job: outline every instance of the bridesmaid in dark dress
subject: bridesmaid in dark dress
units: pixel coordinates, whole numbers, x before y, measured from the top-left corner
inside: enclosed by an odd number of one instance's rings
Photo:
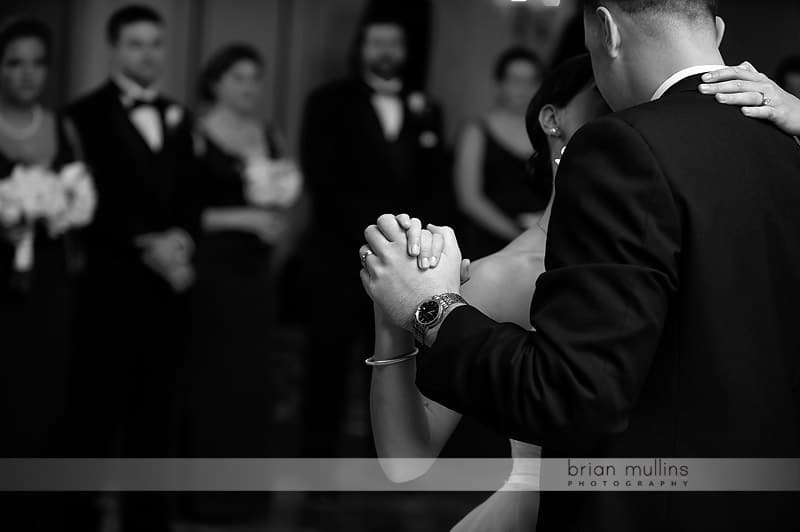
[[[495,69],[495,76],[498,86],[497,106],[485,116],[465,129],[457,150],[456,161],[456,188],[459,205],[466,219],[460,238],[465,255],[477,260],[500,250],[534,224],[547,206],[552,190],[550,179],[531,179],[527,164],[533,152],[525,128],[525,114],[529,103],[539,86],[543,73],[543,65],[532,52],[521,48],[512,48],[500,56]]]
[[[0,226],[0,373],[0,419],[2,423],[0,457],[58,457],[64,455],[64,419],[70,356],[72,295],[73,279],[67,237],[51,238],[46,227],[35,227],[33,262],[31,268],[21,271],[15,264],[15,251],[22,234],[19,228]],[[62,120],[38,103],[47,77],[51,41],[48,29],[36,20],[17,19],[0,28],[0,180],[8,177],[16,165],[46,167],[57,170],[74,159]],[[7,495],[0,496],[0,530],[59,531],[58,509],[48,495]]]
[[[277,134],[258,118],[257,109],[262,90],[263,63],[259,54],[248,45],[232,45],[218,52],[205,67],[201,82],[202,96],[209,107],[198,123],[198,149],[202,167],[206,169],[207,207],[203,216],[203,235],[197,246],[197,281],[194,289],[192,311],[192,349],[189,360],[184,429],[184,448],[190,457],[219,458],[258,458],[270,456],[273,368],[270,334],[276,305],[272,274],[273,252],[285,233],[288,208],[297,194],[283,189],[268,191],[268,202],[248,185],[250,170],[292,166],[282,160],[283,150]],[[182,508],[183,520],[201,524],[243,522],[261,519],[269,507],[268,497],[260,495],[203,494],[186,497]]]

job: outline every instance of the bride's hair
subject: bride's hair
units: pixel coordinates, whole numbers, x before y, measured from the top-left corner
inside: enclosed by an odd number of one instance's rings
[[[568,59],[550,71],[539,90],[534,97],[529,106],[526,115],[526,125],[529,138],[534,149],[534,153],[529,163],[529,170],[535,187],[552,185],[553,176],[551,162],[554,155],[550,153],[548,138],[543,130],[539,121],[540,112],[545,106],[550,105],[560,108],[567,106],[593,79],[593,72],[590,58],[588,54],[584,54]]]

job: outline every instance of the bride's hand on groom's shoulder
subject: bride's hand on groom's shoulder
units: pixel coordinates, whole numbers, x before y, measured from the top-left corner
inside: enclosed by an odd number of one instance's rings
[[[759,72],[750,63],[746,62],[736,67],[729,67],[708,73],[703,76],[703,83],[699,87],[700,92],[715,96],[720,103],[742,107],[742,112],[748,117],[768,120],[784,131],[795,136],[800,135],[800,99],[787,92],[767,76]]]

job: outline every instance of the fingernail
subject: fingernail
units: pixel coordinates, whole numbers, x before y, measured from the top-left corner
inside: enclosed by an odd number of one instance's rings
[[[430,263],[428,259],[427,258],[423,258],[421,262],[422,262],[422,267],[424,268],[428,268],[430,265]]]
[[[710,89],[709,85],[703,84],[702,83],[699,87],[699,91],[703,93],[706,93],[710,91]]]
[[[418,245],[414,245],[412,248],[412,254],[417,255],[420,253],[420,248]]]
[[[723,102],[727,100],[727,95],[723,94],[718,94],[717,93],[716,98],[719,102]]]
[[[702,80],[708,82],[713,80],[714,78],[714,74],[712,73],[707,73],[702,76]]]
[[[434,267],[438,264],[438,259],[436,257],[432,257],[431,260],[431,266]]]

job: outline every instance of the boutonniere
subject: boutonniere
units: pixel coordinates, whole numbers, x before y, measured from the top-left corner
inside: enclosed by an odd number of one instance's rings
[[[437,134],[431,131],[426,131],[421,134],[419,139],[420,145],[424,148],[430,149],[436,147],[439,143],[439,138]]]
[[[166,125],[170,128],[173,129],[180,125],[183,120],[184,116],[184,111],[181,106],[174,104],[167,108],[165,116]]]
[[[428,106],[428,102],[426,97],[423,93],[419,92],[414,92],[408,95],[408,105],[410,110],[414,113],[418,115],[423,114],[427,110]]]

